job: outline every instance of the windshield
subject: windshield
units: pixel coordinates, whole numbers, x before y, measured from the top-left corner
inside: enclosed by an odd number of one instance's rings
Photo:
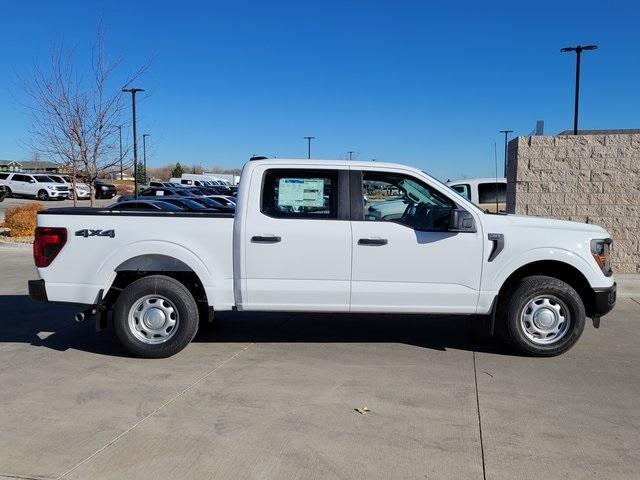
[[[203,209],[203,205],[193,200],[189,199],[184,199],[180,201],[182,202],[188,207],[193,210],[201,210]]]

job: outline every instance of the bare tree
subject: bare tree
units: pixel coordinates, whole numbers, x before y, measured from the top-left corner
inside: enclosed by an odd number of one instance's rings
[[[93,181],[120,164],[118,126],[124,123],[127,104],[121,90],[139,77],[147,69],[148,63],[121,83],[114,78],[121,61],[109,62],[104,51],[104,35],[102,29],[98,28],[88,73],[74,63],[73,53],[61,46],[54,49],[50,56],[50,64],[45,71],[36,65],[32,74],[20,83],[31,101],[28,106],[31,118],[29,146],[36,152],[53,161],[68,172],[72,179],[74,192],[76,178],[83,178],[88,182],[93,194]],[[91,206],[93,206],[93,195],[91,195]],[[122,156],[126,158],[126,149]]]

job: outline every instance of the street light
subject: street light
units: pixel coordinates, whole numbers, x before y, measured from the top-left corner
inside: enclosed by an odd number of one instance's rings
[[[151,135],[149,134],[143,134],[143,157],[144,167],[145,183],[147,179],[147,173],[146,154],[146,137],[148,137]]]
[[[118,125],[119,133],[119,141],[120,161],[120,179],[122,182],[123,178],[123,162],[122,141],[122,125]]]
[[[308,146],[308,159],[312,158],[311,157],[311,140],[317,138],[313,136],[304,136],[306,137],[302,137],[307,140]]]
[[[504,133],[505,137],[504,144],[504,175],[506,178],[507,172],[507,162],[508,158],[507,154],[508,140],[508,134],[513,132],[513,130],[501,130],[500,133]]]
[[[595,50],[598,48],[597,45],[589,45],[583,46],[579,45],[575,47],[566,47],[561,49],[561,53],[570,52],[576,52],[576,75],[575,90],[574,113],[574,135],[578,135],[578,119],[579,97],[580,64],[581,58],[581,53],[584,51]]]
[[[134,198],[137,199],[138,194],[137,181],[138,183],[137,172],[137,148],[136,113],[136,108],[135,97],[136,93],[140,92],[144,92],[144,90],[139,88],[132,88],[128,89],[122,89],[122,92],[131,93],[132,101],[132,107],[133,129],[133,146],[134,168]]]
[[[351,161],[353,158],[353,154],[356,152],[352,151],[348,151],[347,153],[348,153],[349,160]]]

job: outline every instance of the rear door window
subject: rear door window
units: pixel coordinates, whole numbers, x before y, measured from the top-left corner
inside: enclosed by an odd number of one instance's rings
[[[338,219],[338,194],[337,190],[338,178],[338,170],[282,169],[269,169],[264,173],[261,203],[261,211],[268,216],[280,218],[321,219]]]
[[[506,184],[503,182],[497,182],[499,183],[492,182],[494,183],[482,183],[478,184],[478,194],[479,200],[477,201],[481,204],[490,203],[506,203]]]

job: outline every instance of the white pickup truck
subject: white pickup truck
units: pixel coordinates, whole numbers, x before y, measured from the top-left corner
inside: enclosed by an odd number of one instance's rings
[[[77,317],[96,315],[97,325],[104,328],[110,313],[118,338],[131,354],[142,357],[167,357],[183,349],[194,338],[201,319],[212,319],[216,311],[366,312],[485,315],[523,353],[538,356],[557,355],[569,349],[579,338],[589,316],[597,328],[601,316],[613,309],[617,293],[610,266],[611,239],[605,230],[594,225],[522,216],[487,214],[443,184],[419,170],[402,165],[371,162],[266,159],[261,157],[245,164],[235,215],[61,208],[39,212],[33,252],[39,278],[29,283],[30,296],[43,301],[80,303],[89,307]],[[393,202],[392,208],[380,208],[383,202]]]

